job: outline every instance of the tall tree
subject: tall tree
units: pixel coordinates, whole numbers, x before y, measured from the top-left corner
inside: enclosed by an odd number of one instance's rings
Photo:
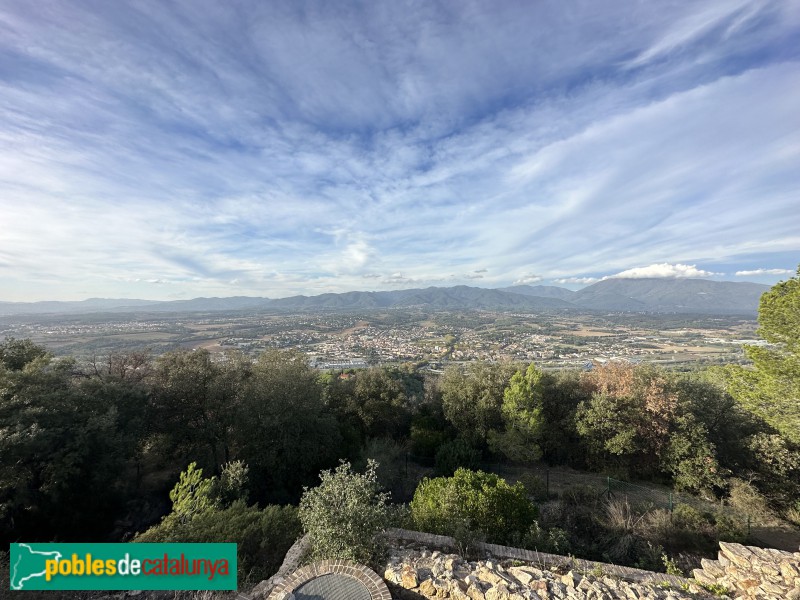
[[[216,469],[229,460],[230,436],[239,400],[242,382],[247,376],[249,365],[240,355],[230,354],[225,362],[215,362],[207,350],[188,351],[182,350],[165,354],[158,358],[154,369],[151,399],[155,428],[162,436],[167,446],[195,459],[199,458],[199,453],[205,450],[200,463],[207,464]]]
[[[235,431],[236,455],[247,463],[251,471],[252,490],[256,500],[282,503],[297,500],[304,485],[312,483],[319,470],[332,465],[340,457],[341,439],[336,419],[323,402],[322,391],[317,374],[309,365],[303,353],[289,351],[269,351],[260,355],[244,388]]]
[[[612,465],[644,474],[652,474],[658,471],[663,452],[669,443],[678,409],[677,397],[664,374],[657,369],[612,362],[592,370],[584,376],[584,383],[592,393],[591,400],[580,404],[576,413],[576,429],[584,439],[595,467]]]
[[[496,363],[472,362],[464,372],[454,366],[446,370],[441,382],[443,409],[445,417],[454,427],[462,438],[476,446],[484,446],[489,431],[493,429],[498,430],[503,426],[502,407],[505,390],[517,369],[517,365],[510,363]]]
[[[512,461],[537,461],[542,455],[540,444],[544,426],[542,405],[543,397],[542,372],[531,363],[524,372],[520,369],[512,377],[507,388],[505,389],[501,411],[504,427],[503,431],[493,430],[489,432],[489,447],[494,451],[502,454]]]
[[[44,351],[26,344],[25,358],[0,364],[0,538],[53,539],[72,539],[106,535],[120,507],[121,496],[139,441],[143,392],[112,384],[98,385],[93,381],[75,377],[75,364],[67,360],[54,360]]]
[[[746,355],[753,363],[753,368],[727,366],[724,372],[729,393],[747,409],[763,419],[794,443],[800,444],[800,266],[797,274],[786,281],[781,281],[761,296],[759,310],[759,334],[771,346],[745,346]]]

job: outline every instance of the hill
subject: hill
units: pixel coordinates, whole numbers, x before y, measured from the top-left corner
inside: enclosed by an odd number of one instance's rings
[[[0,302],[0,316],[32,314],[80,314],[102,312],[126,313],[143,312],[204,312],[273,310],[284,311],[340,311],[397,308],[421,308],[435,310],[501,310],[530,312],[556,310],[670,313],[739,314],[756,314],[760,296],[769,286],[746,282],[723,282],[693,279],[606,279],[575,292],[555,286],[532,286],[524,285],[493,289],[466,286],[438,287],[373,292],[359,291],[272,299],[261,297],[200,298],[166,302],[126,299],[91,299],[79,302],[46,302],[24,303]]]
[[[598,282],[575,293],[569,300],[574,304],[585,309],[669,313],[756,313],[761,294],[768,290],[769,286],[746,282],[713,281],[700,279],[656,278],[644,279],[631,279],[613,278]]]

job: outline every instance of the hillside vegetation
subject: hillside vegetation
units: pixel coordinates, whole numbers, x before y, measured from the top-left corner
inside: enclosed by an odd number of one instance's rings
[[[500,496],[506,484],[457,468],[477,466],[481,461],[522,464],[538,461],[671,486],[716,501],[800,521],[800,457],[798,421],[798,315],[800,280],[796,277],[764,295],[761,304],[762,335],[774,346],[749,350],[755,368],[732,367],[688,375],[614,361],[590,371],[542,372],[532,364],[475,362],[436,376],[413,367],[371,368],[344,374],[314,371],[299,352],[265,351],[255,362],[233,351],[214,362],[207,351],[178,351],[153,358],[142,352],[115,354],[86,370],[69,359],[58,359],[29,341],[9,339],[0,345],[0,528],[4,541],[79,540],[158,539],[239,541],[247,563],[272,566],[300,530],[296,508],[305,488],[318,485],[318,474],[346,459],[356,466],[379,461],[374,480],[398,502],[413,500],[411,513],[393,511],[395,521],[461,534],[631,563],[651,552],[650,566],[661,561],[662,552],[706,551],[709,540],[742,538],[747,532],[720,516],[685,507],[668,514],[605,499],[584,488],[565,491],[555,503],[542,495],[535,478]],[[471,489],[489,490],[495,489],[497,511],[512,506],[516,525],[497,529],[483,506],[479,521],[466,513],[456,522],[439,518],[436,507],[456,493],[465,495],[459,506],[472,507]],[[414,460],[459,483],[428,479],[415,489]],[[527,507],[525,497],[540,505]]]

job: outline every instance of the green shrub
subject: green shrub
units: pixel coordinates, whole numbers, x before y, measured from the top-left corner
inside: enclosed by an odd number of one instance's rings
[[[565,555],[569,553],[571,549],[571,545],[567,534],[564,530],[557,527],[553,527],[548,529],[543,528],[535,521],[529,529],[523,540],[523,547],[543,552],[555,554]]]
[[[661,557],[666,573],[670,575],[681,577],[685,577],[684,573],[678,566],[675,560],[670,557],[664,553]]]
[[[136,537],[135,542],[221,543],[226,542],[237,542],[239,582],[255,582],[268,578],[278,570],[287,551],[302,532],[296,507],[268,506],[262,510],[255,506],[247,506],[243,501],[237,501],[228,508],[205,511],[185,523],[167,520]]]
[[[761,520],[768,520],[774,517],[773,513],[768,506],[769,502],[752,484],[743,480],[735,478],[731,478],[729,482],[729,493],[728,504],[738,512],[744,515],[749,515],[754,518]]]
[[[480,452],[463,439],[457,439],[445,443],[441,445],[435,456],[435,471],[437,475],[444,476],[451,476],[458,468],[477,469],[481,456]]]
[[[800,527],[800,500],[798,500],[788,509],[786,514],[786,518],[796,526]]]
[[[304,530],[309,534],[312,550],[312,557],[316,559],[347,559],[363,563],[371,563],[379,560],[382,549],[375,535],[387,527],[390,516],[387,504],[389,494],[380,492],[377,475],[378,464],[372,460],[368,460],[365,474],[352,473],[350,463],[343,462],[335,471],[323,471],[320,475],[321,484],[317,487],[305,490],[300,502],[299,514]]]
[[[247,467],[242,461],[224,465],[221,478],[202,478],[202,471],[192,462],[182,474],[170,494],[173,504],[172,512],[162,519],[161,523],[136,536],[133,542],[215,543],[230,542],[237,543],[239,581],[249,583],[268,578],[277,571],[287,551],[302,532],[297,509],[291,506],[268,506],[262,510],[255,506],[248,506],[242,498],[247,479]],[[225,506],[227,499],[233,499],[229,506]]]
[[[542,478],[536,475],[526,473],[519,478],[519,482],[523,484],[529,496],[538,502],[544,502],[549,500],[548,490],[546,485]]]
[[[427,458],[434,458],[436,451],[447,441],[447,435],[442,426],[434,417],[417,415],[413,420],[410,431],[410,435],[411,453],[417,456]]]
[[[688,505],[684,504],[679,504],[675,506],[672,515],[672,519],[673,523],[676,527],[689,530],[700,531],[708,526],[708,521],[699,511]]]
[[[504,544],[520,542],[537,516],[537,509],[528,499],[524,486],[520,482],[512,486],[496,475],[465,469],[458,469],[453,476],[430,479],[426,478],[418,486],[410,506],[414,523],[420,530],[445,535],[453,535],[458,527],[465,527],[483,535],[491,542]]]
[[[728,515],[720,514],[715,517],[715,537],[717,541],[735,542],[742,543],[746,541],[747,535],[745,523]]]

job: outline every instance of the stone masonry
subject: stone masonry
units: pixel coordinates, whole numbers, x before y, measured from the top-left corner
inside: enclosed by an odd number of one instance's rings
[[[452,538],[393,528],[385,534],[390,548],[386,564],[380,572],[387,584],[392,598],[402,600],[543,600],[547,599],[570,600],[676,600],[710,598],[754,598],[766,600],[800,600],[800,554],[721,542],[718,560],[702,559],[702,569],[696,569],[692,579],[584,560],[489,544],[479,544],[476,549],[483,560],[469,561],[453,553],[455,542]],[[240,599],[265,600],[273,593],[286,587],[307,548],[307,539],[293,547],[280,571],[271,579],[260,584],[249,595],[239,594]]]
[[[389,583],[393,598],[403,600],[442,599],[463,600],[543,600],[552,598],[562,600],[591,600],[595,599],[622,600],[680,600],[706,597],[704,591],[688,584],[686,590],[647,583],[630,582],[604,573],[598,569],[592,572],[569,570],[564,573],[532,565],[515,566],[504,560],[505,566],[496,560],[467,561],[457,555],[412,547],[392,549],[383,577]]]
[[[696,569],[693,573],[696,580],[702,584],[723,586],[736,598],[754,598],[774,600],[800,600],[800,552],[793,553],[774,549],[765,549],[738,544],[721,542],[717,560],[702,559],[702,569]]]

